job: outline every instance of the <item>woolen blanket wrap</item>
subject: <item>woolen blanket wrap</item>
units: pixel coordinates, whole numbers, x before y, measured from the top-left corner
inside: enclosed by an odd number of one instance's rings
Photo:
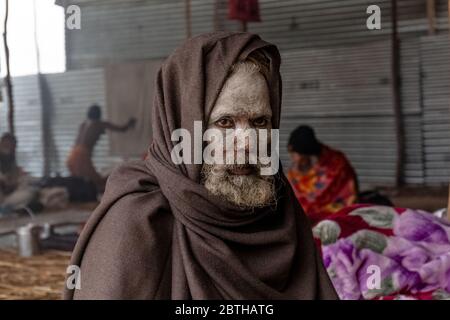
[[[250,33],[214,32],[189,39],[164,62],[157,76],[152,118],[153,140],[146,160],[130,162],[119,166],[109,178],[104,196],[84,228],[73,253],[71,264],[80,266],[81,289],[65,290],[64,299],[338,299],[322,263],[320,255],[316,249],[309,223],[282,173],[276,176],[278,199],[276,205],[250,210],[242,209],[209,194],[200,181],[201,165],[192,164],[174,165],[169,154],[176,142],[171,141],[171,132],[178,128],[185,128],[193,135],[194,121],[202,121],[204,130],[210,113],[233,64],[245,58],[256,49],[263,49],[270,61],[268,83],[273,114],[273,128],[279,128],[281,100],[280,57],[277,47]]]

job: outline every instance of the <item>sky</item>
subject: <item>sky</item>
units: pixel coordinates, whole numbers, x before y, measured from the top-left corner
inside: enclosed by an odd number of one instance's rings
[[[54,4],[55,0],[10,0],[9,1],[8,41],[10,52],[10,66],[12,76],[17,76],[28,75],[37,73],[37,57],[35,48],[33,2],[35,1],[37,17],[36,21],[37,31],[37,38],[39,49],[41,69],[41,73],[52,73],[63,72],[65,69],[65,56],[64,33],[65,24],[64,9]],[[1,66],[0,73],[2,77],[6,74],[6,69],[3,42],[3,24],[5,13],[5,0],[0,0],[0,30],[1,34],[0,41],[0,52]]]

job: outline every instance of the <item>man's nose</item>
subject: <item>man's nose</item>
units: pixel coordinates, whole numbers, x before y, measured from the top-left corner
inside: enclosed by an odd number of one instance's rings
[[[250,146],[250,141],[251,137],[247,132],[246,134],[246,129],[241,129],[243,130],[237,130],[234,139],[234,148],[235,152],[241,151],[245,151],[247,153],[249,152]]]

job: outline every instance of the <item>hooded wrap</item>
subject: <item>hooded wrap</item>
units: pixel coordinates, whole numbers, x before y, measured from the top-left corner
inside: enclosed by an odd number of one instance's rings
[[[173,129],[184,128],[194,133],[194,121],[202,121],[205,130],[208,117],[233,64],[237,61],[245,58],[254,50],[263,49],[270,62],[268,84],[273,114],[273,128],[279,128],[281,98],[280,57],[276,47],[249,33],[216,32],[189,39],[164,62],[157,76],[152,122],[153,138],[146,160],[131,162],[119,166],[109,177],[104,197],[85,226],[72,255],[71,265],[80,266],[81,289],[65,290],[64,299],[338,299],[335,291],[323,266],[314,242],[309,224],[288,183],[282,174],[277,175],[278,200],[275,206],[246,211],[209,194],[200,181],[201,165],[174,165],[169,154],[176,143],[170,140]]]

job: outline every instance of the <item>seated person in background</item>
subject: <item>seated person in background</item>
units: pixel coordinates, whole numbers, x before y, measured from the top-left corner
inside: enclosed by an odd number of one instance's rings
[[[106,121],[102,121],[101,116],[101,108],[97,105],[93,105],[88,109],[87,118],[80,126],[75,144],[72,149],[66,163],[71,176],[85,178],[86,180],[94,182],[99,192],[103,191],[106,180],[106,178],[101,176],[96,170],[92,161],[92,152],[96,144],[100,137],[106,130],[110,130],[120,132],[124,132],[134,127],[136,120],[132,118],[129,119],[128,123],[122,126],[116,125]]]
[[[16,139],[11,133],[4,133],[0,139],[0,215],[14,211],[28,205],[36,195],[37,190],[29,185],[30,177],[16,164]]]
[[[292,132],[288,144],[288,149],[292,163],[287,175],[297,198],[308,215],[319,214],[330,214],[354,203],[357,199],[357,182],[356,175],[351,165],[343,153],[332,149],[318,141],[312,128],[308,126],[300,126]]]

